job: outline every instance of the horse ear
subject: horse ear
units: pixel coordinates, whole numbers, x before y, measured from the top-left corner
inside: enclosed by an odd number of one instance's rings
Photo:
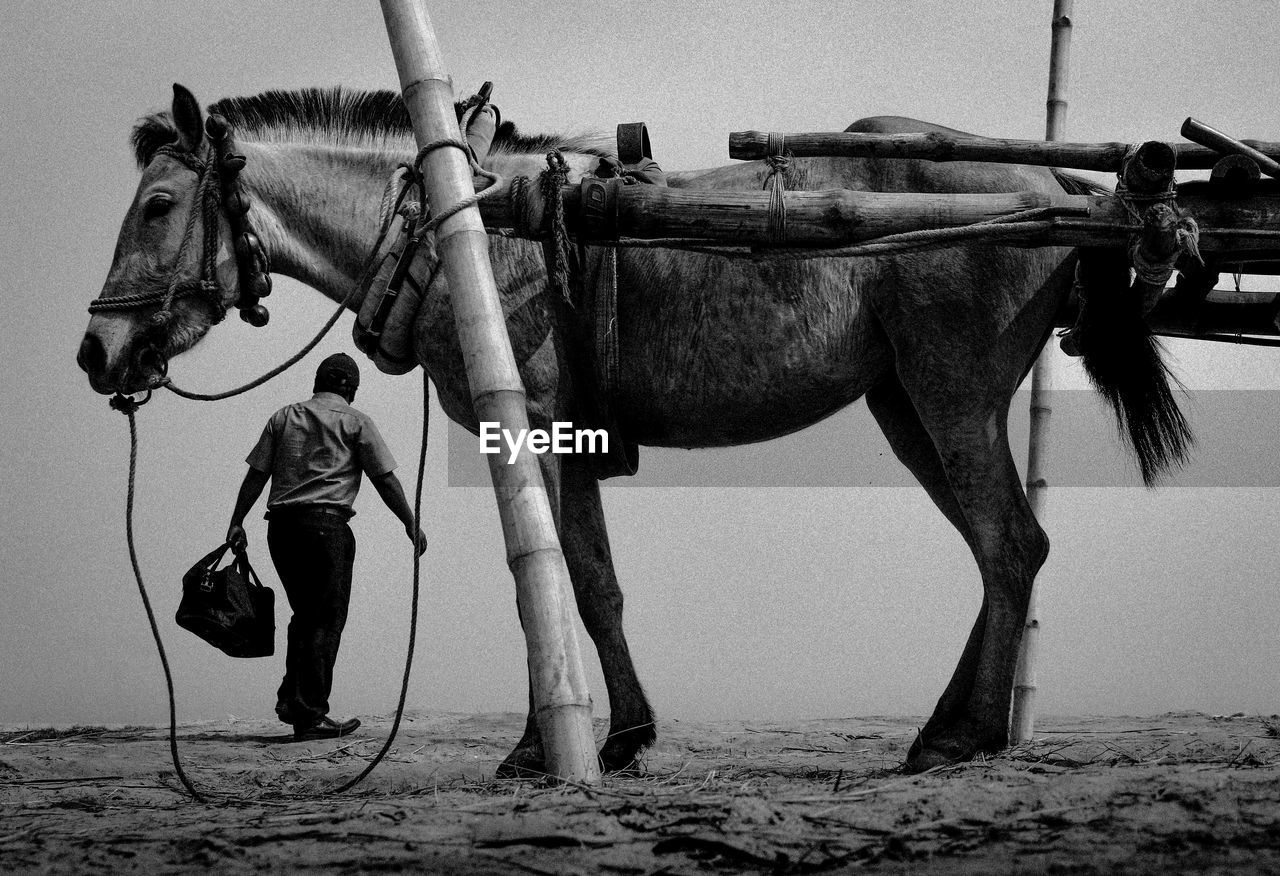
[[[182,85],[174,82],[172,110],[173,119],[178,132],[179,143],[184,150],[196,152],[202,142],[204,135],[202,111],[199,103],[192,93]]]

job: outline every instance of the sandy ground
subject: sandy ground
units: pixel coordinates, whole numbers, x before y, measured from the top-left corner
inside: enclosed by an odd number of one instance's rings
[[[355,775],[384,740],[390,721],[370,718],[355,736],[333,741],[294,744],[277,723],[238,721],[180,727],[179,742],[185,771],[218,801],[196,804],[179,787],[169,757],[167,728],[6,729],[0,732],[0,872],[157,873],[277,871],[586,874],[671,874],[716,872],[1039,873],[1280,873],[1280,719],[1179,713],[1147,718],[1043,719],[1035,742],[988,760],[909,777],[897,769],[919,721],[899,718],[847,718],[780,724],[662,722],[643,777],[608,777],[597,789],[540,787],[537,783],[494,781],[494,768],[519,733],[520,716],[415,715],[406,720],[387,760],[357,789],[337,798],[322,792]]]

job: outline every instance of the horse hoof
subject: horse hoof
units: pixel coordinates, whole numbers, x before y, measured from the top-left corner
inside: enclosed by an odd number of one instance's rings
[[[928,726],[915,739],[907,755],[903,769],[909,773],[920,773],[937,767],[953,765],[969,761],[981,753],[995,754],[1007,747],[1007,740],[1002,736],[980,733],[962,725],[958,728],[953,726],[945,733],[939,730],[930,730]]]
[[[942,766],[949,766],[969,760],[972,756],[957,756],[931,748],[922,748],[912,751],[908,756],[903,767],[904,772],[911,774],[917,774]]]
[[[600,752],[599,756],[602,772],[609,774],[627,776],[641,776],[645,774],[638,761],[638,751],[630,746],[616,746],[606,745]]]

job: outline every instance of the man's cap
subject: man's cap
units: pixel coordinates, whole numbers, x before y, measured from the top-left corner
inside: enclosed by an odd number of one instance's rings
[[[337,383],[344,384],[352,388],[358,387],[360,382],[360,373],[357,364],[349,355],[339,352],[326,357],[319,365],[316,372],[316,380],[328,383]]]

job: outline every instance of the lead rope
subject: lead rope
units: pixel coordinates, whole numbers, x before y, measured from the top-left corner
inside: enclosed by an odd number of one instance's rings
[[[389,215],[399,209],[410,189],[418,187],[422,200],[422,232],[431,234],[448,218],[498,192],[503,181],[500,176],[481,167],[474,152],[465,139],[445,138],[431,142],[420,149],[391,211],[385,210],[399,167],[389,182],[380,207],[379,233],[360,277],[322,328],[298,353],[254,380],[219,393],[196,393],[176,387],[165,374],[157,385],[185,398],[202,401],[222,400],[248,391],[267,382],[294,365],[314,349],[342,315],[355,292],[362,287],[375,267],[377,254],[390,226]],[[208,802],[208,797],[197,790],[182,769],[176,741],[176,710],[173,680],[163,644],[136,557],[132,520],[136,476],[137,432],[134,414],[139,406],[152,398],[150,389],[139,402],[118,393],[110,405],[128,415],[131,440],[129,480],[126,513],[126,532],[132,567],[165,674],[170,713],[170,750],[176,773],[185,788],[197,801]],[[398,732],[405,706],[415,644],[420,592],[420,558],[416,546],[416,535],[421,526],[421,503],[428,438],[430,380],[423,369],[423,424],[414,507],[414,560],[410,633],[400,694],[392,727],[381,749],[358,776],[327,793],[336,794],[348,791],[369,775],[387,754]],[[426,192],[420,165],[427,155],[439,148],[457,148],[463,151],[473,172],[489,180],[486,189],[461,200],[432,216],[426,216]],[[290,799],[311,799],[319,795],[281,795]]]
[[[130,456],[126,505],[126,537],[132,569],[160,658],[166,683],[169,712],[169,739],[171,758],[179,781],[197,802],[210,803],[209,796],[197,790],[182,767],[177,744],[176,697],[171,669],[140,568],[135,545],[133,515],[135,497],[138,441],[135,412],[149,398],[150,394],[140,402],[127,396],[117,395],[110,400],[111,407],[127,415],[130,434]],[[350,790],[372,773],[389,751],[397,735],[407,698],[407,693],[416,641],[416,629],[419,610],[421,557],[416,548],[416,534],[421,528],[421,510],[426,456],[429,444],[429,376],[423,371],[423,420],[414,499],[414,534],[415,544],[413,564],[411,614],[407,650],[399,697],[393,724],[381,749],[357,776],[340,786],[329,790],[324,794],[340,794]],[[322,795],[282,795],[288,799],[313,799]]]
[[[426,457],[429,441],[429,412],[430,382],[424,368],[422,383],[423,418],[414,501],[414,551],[412,585],[411,619],[404,669],[398,702],[392,726],[382,747],[377,754],[356,777],[326,793],[333,794],[345,793],[367,777],[385,757],[397,735],[405,707],[415,645],[420,593],[420,568],[421,556],[418,551],[416,542],[417,534],[421,529],[421,505]]]
[[[207,798],[196,789],[183,770],[179,756],[176,734],[176,706],[174,686],[170,667],[156,620],[141,573],[136,551],[133,527],[133,515],[135,495],[138,440],[135,413],[141,403],[123,395],[117,395],[110,400],[111,407],[127,415],[130,434],[130,452],[127,497],[126,502],[126,535],[131,565],[161,662],[167,687],[170,726],[169,739],[171,756],[177,777],[189,793],[199,802],[208,802]]]
[[[111,399],[111,406],[127,415],[130,432],[130,462],[126,506],[126,538],[133,572],[160,658],[165,679],[169,709],[169,738],[171,758],[179,781],[197,802],[210,803],[210,795],[197,790],[182,766],[177,744],[176,698],[171,669],[138,562],[133,527],[138,439],[135,413],[140,406],[150,400],[152,393],[149,389],[140,401],[119,393]],[[414,552],[409,640],[398,703],[392,727],[381,749],[356,777],[325,793],[334,794],[347,792],[366,778],[386,756],[395,740],[403,715],[416,640],[416,630],[420,599],[420,556],[416,549],[416,533],[421,529],[421,504],[428,439],[430,379],[423,370],[423,422],[414,505]],[[202,401],[214,401],[232,397],[260,386],[297,363],[313,349],[340,318],[352,296],[367,281],[390,224],[380,222],[379,234],[359,279],[334,313],[314,337],[296,354],[258,378],[238,387],[218,393],[195,393],[176,387],[166,375],[159,385],[184,398]],[[412,180],[403,186],[395,204],[397,210],[413,184]],[[311,799],[320,795],[281,795],[290,799]],[[436,220],[435,225],[461,207]]]

